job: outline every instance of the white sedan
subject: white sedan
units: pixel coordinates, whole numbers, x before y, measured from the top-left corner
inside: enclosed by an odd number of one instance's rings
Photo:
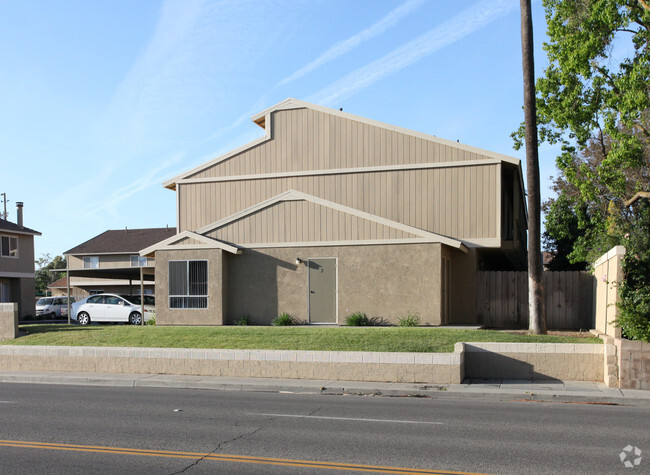
[[[78,321],[79,324],[86,325],[92,322],[126,322],[139,326],[142,322],[142,313],[141,300],[140,296],[129,296],[110,294],[98,294],[87,298],[83,303],[75,307],[72,318]],[[145,322],[155,317],[155,306],[153,297],[149,296],[145,296],[144,308],[145,318]]]

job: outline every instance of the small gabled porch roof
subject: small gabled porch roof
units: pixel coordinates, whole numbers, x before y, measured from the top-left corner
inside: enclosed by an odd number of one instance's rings
[[[167,250],[209,249],[220,249],[235,254],[242,254],[241,249],[226,243],[189,231],[185,231],[146,248],[138,252],[142,256],[150,256],[154,255],[156,251]]]

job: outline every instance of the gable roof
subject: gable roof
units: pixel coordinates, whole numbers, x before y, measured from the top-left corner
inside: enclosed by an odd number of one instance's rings
[[[184,231],[139,251],[141,256],[148,256],[153,254],[157,251],[164,250],[197,249],[220,249],[235,254],[241,254],[242,252],[239,248],[217,240],[189,231]]]
[[[6,220],[0,218],[0,232],[4,231],[16,234],[34,235],[41,236],[42,234],[35,230],[22,226],[16,224]]]
[[[226,227],[230,224],[269,209],[282,202],[301,201],[312,203],[320,207],[333,210],[385,228],[389,228],[396,232],[396,238],[382,239],[374,239],[366,237],[360,239],[354,238],[343,239],[337,238],[326,242],[327,245],[348,245],[406,243],[441,243],[468,253],[468,249],[461,241],[403,224],[346,206],[295,190],[285,192],[202,228],[198,229],[196,233],[205,236]],[[280,246],[313,245],[320,242],[322,245],[323,239],[318,239],[299,242],[284,240],[271,243],[254,243],[246,242],[247,246],[253,247],[268,246],[273,247]],[[237,245],[244,245],[239,241]],[[294,227],[297,223],[291,223]]]
[[[272,113],[277,111],[306,108],[380,128],[431,141],[447,146],[468,151],[497,160],[520,166],[520,161],[513,157],[466,145],[408,129],[396,126],[314,104],[293,98],[289,98],[253,116],[252,120],[265,130],[265,135],[249,143],[163,182],[164,187],[174,190],[177,182],[215,165],[271,139],[271,128]]]
[[[65,252],[64,255],[71,254],[118,254],[125,253],[138,254],[140,250],[173,236],[176,234],[176,228],[148,228],[144,229],[108,230],[101,234]]]
[[[64,276],[48,285],[47,288],[67,288],[67,276]]]

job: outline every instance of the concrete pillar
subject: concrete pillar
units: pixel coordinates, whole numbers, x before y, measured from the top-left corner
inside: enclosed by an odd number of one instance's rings
[[[18,303],[0,303],[0,340],[15,339],[18,335]]]

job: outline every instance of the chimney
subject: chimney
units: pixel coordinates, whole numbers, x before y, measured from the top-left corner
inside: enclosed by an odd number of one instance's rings
[[[23,202],[16,202],[17,212],[17,225],[21,227],[23,227]]]

